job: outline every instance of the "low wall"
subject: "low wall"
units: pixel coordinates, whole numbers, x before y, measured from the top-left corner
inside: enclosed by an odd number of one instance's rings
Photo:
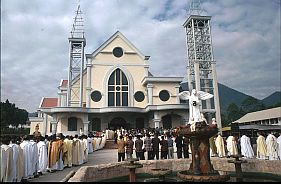
[[[93,166],[86,166],[82,167],[77,171],[73,177],[68,180],[71,182],[92,182],[112,178],[123,176],[127,176],[129,173],[129,169],[121,167],[126,162],[115,162],[117,163],[104,164]],[[164,160],[143,160],[138,162],[143,164],[143,168],[136,169],[136,173],[150,173],[150,170],[156,168],[166,168],[171,169],[174,171],[188,170],[191,162],[191,159],[168,159]],[[266,160],[248,159],[247,162],[242,164],[242,171],[251,172],[258,172],[274,174],[281,176],[281,160],[276,160],[272,161],[270,160]],[[212,163],[215,170],[222,171],[235,171],[234,164],[227,162],[228,158],[211,158]]]

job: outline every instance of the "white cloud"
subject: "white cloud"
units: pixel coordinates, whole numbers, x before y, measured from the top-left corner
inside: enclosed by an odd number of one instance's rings
[[[1,42],[2,49],[1,62],[1,101],[8,99],[16,105],[29,111],[35,111],[39,104],[42,97],[55,97],[60,79],[67,78],[68,54],[68,38],[77,4],[76,0],[3,0],[1,12],[2,33]],[[214,54],[217,65],[218,78],[220,82],[235,89],[258,98],[264,98],[280,88],[280,2],[275,0],[205,0],[202,6],[207,10],[207,14],[212,16],[212,27]],[[119,29],[144,55],[150,55],[150,70],[156,76],[185,76],[186,54],[185,33],[182,25],[187,17],[186,13],[187,1],[167,0],[84,0],[80,2],[85,21],[85,33],[87,41],[86,53],[91,53]]]

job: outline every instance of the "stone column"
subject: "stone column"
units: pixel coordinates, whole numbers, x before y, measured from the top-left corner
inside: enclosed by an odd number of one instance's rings
[[[156,127],[160,128],[160,122],[161,120],[159,115],[158,112],[154,112],[154,120],[153,118],[154,128],[156,128]]]
[[[221,117],[220,108],[219,96],[218,89],[217,77],[216,73],[216,69],[215,65],[216,63],[214,60],[211,64],[212,72],[213,81],[214,95],[214,102],[216,114],[216,120],[218,128],[220,133],[222,133]]]
[[[55,120],[52,120],[51,122],[52,130],[52,134],[56,134],[57,130],[57,123],[59,123]]]
[[[149,105],[153,105],[153,85],[151,84],[147,84],[148,94],[148,103]]]
[[[91,60],[90,58],[87,58],[87,65],[86,63],[87,71],[87,76],[86,91],[86,108],[90,108],[91,96],[91,71],[92,67]]]
[[[175,86],[176,90],[176,104],[180,104],[180,100],[179,95],[178,97],[180,85],[176,85],[178,86]]]
[[[190,68],[191,67],[187,66],[187,72],[188,86],[189,91],[191,92],[193,88],[191,74]]]
[[[199,65],[199,61],[195,60],[197,61],[194,61],[194,65],[195,75],[195,88],[198,92],[199,91],[201,90],[200,83],[200,76]]]
[[[84,121],[83,123],[84,127],[83,132],[85,135],[88,135],[88,129],[89,121]]]

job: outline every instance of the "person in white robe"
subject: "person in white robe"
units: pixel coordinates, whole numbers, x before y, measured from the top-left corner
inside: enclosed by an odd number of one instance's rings
[[[227,145],[227,149],[229,157],[231,155],[238,155],[238,151],[237,144],[235,137],[231,135],[231,136],[228,137],[226,141]]]
[[[38,147],[33,135],[31,135],[30,143],[32,146],[32,161],[31,159],[32,164],[32,168],[34,177],[37,177],[38,175],[37,171],[38,171],[39,158],[38,153]]]
[[[80,145],[79,153],[80,151],[79,157],[80,155],[79,160],[79,165],[83,164],[84,158],[84,144],[82,140],[82,137],[78,137],[80,138],[78,139],[80,143],[81,147]]]
[[[84,135],[82,136],[83,148],[83,156],[84,154],[83,159],[83,163],[86,163],[88,160],[88,140],[86,135]]]
[[[267,151],[267,155],[270,161],[271,160],[277,160],[278,158],[278,148],[277,139],[273,134],[273,132],[272,132],[267,136],[266,141]]]
[[[12,161],[13,159],[12,175],[12,180],[13,182],[17,182],[17,165],[19,153],[19,149],[16,143],[16,141],[15,137],[12,137],[11,142],[9,145],[12,149],[13,150],[13,154]]]
[[[250,138],[244,134],[244,136],[243,134],[240,141],[241,147],[241,154],[245,156],[243,157],[250,158],[254,158],[254,154],[251,144]]]
[[[14,175],[13,171],[13,167],[15,167],[15,165],[13,165],[13,150],[9,145],[10,141],[9,137],[6,136],[1,138],[1,151],[0,155],[1,161],[1,182],[12,182],[13,180]]]
[[[257,132],[257,136],[258,136],[256,143],[257,141],[257,158],[260,159],[266,159],[266,151],[267,153],[266,144],[265,137],[259,132]]]
[[[88,144],[88,151],[89,155],[91,153],[93,153],[93,146],[92,142],[93,144],[92,136],[90,136],[87,138]]]
[[[41,136],[40,135],[39,142],[37,143],[38,151],[38,156],[39,160],[38,167],[38,172],[41,176],[42,174],[47,172],[48,159],[47,152],[47,147],[45,143],[45,138]]]
[[[217,149],[217,153],[219,157],[223,157],[227,156],[225,154],[225,149],[223,137],[219,134],[218,135],[215,140],[215,144]]]
[[[20,145],[20,146],[23,150],[24,164],[24,170],[23,179],[25,179],[32,178],[33,176],[33,158],[33,149],[32,145],[29,140],[29,135],[25,135],[23,138],[23,142]]]
[[[278,157],[280,161],[281,159],[281,130],[279,133],[279,137],[277,138],[278,150]]]

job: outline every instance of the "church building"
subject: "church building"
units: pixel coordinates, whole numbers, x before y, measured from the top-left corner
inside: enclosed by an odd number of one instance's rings
[[[43,97],[38,109],[38,117],[34,118],[30,118],[30,135],[35,131],[35,126],[39,124],[39,130],[42,135],[49,135],[57,133],[62,133],[66,135],[73,135],[81,133],[87,134],[94,131],[101,131],[107,129],[116,129],[121,127],[129,129],[134,128],[153,128],[157,127],[170,128],[177,127],[188,123],[189,111],[187,102],[179,99],[178,95],[183,89],[182,82],[184,77],[157,77],[150,73],[149,68],[149,60],[150,56],[145,55],[119,31],[116,32],[111,36],[93,52],[88,54],[84,54],[84,49],[86,45],[86,41],[81,22],[83,22],[82,13],[78,5],[70,38],[69,37],[70,50],[68,79],[63,79],[59,82],[57,97],[53,98]],[[214,113],[215,109],[203,109],[203,112],[209,112]]]

